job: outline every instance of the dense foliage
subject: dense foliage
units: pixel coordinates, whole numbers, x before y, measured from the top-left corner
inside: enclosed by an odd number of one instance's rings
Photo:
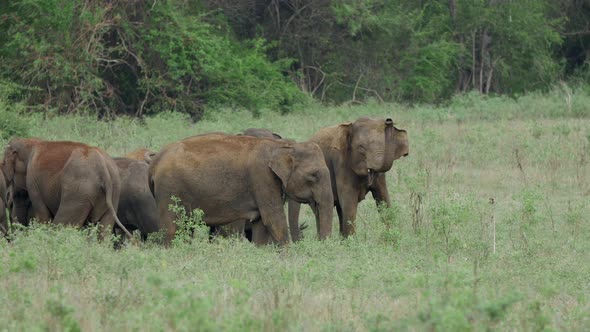
[[[265,108],[285,112],[313,97],[324,102],[362,102],[370,98],[381,101],[438,102],[447,100],[455,94],[475,90],[483,94],[517,94],[550,87],[564,80],[587,81],[590,34],[587,21],[590,11],[589,3],[578,0],[527,0],[511,1],[489,0],[433,0],[427,1],[391,0],[231,0],[100,1],[96,0],[21,0],[0,2],[0,86],[8,84],[19,88],[9,99],[24,102],[28,109],[64,113],[87,109],[101,116],[116,114],[140,115],[176,109],[199,119],[206,106],[244,108],[257,112]]]

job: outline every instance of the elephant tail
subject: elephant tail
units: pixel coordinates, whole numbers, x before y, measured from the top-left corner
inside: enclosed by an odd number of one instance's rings
[[[149,159],[150,161],[148,162],[149,166],[148,175],[148,185],[151,193],[154,198],[156,197],[155,192],[155,187],[154,174],[155,172],[162,155],[162,152],[158,153],[154,153],[150,154]],[[148,156],[147,152],[145,158],[147,163]]]
[[[106,158],[110,157],[104,157],[99,159],[102,161],[104,172],[101,172],[103,177],[102,181],[106,197],[106,203],[108,211],[105,213],[111,213],[118,227],[122,229],[127,236],[132,240],[132,235],[122,223],[119,219],[117,215],[116,211],[113,205],[113,189],[115,181],[120,181],[117,169],[114,165],[108,163]]]
[[[151,173],[151,167],[150,170],[148,173],[148,185],[151,193],[154,198],[155,198],[155,186],[153,177]]]
[[[119,219],[114,208],[112,204],[112,200],[107,200],[107,204],[110,214],[111,212],[113,216],[117,225],[120,229],[121,228],[130,239],[132,238],[132,235],[126,228]]]

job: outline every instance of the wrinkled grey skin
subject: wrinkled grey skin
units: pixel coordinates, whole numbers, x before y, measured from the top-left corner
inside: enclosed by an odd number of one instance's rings
[[[121,182],[121,189],[117,214],[122,224],[130,231],[140,230],[142,240],[146,240],[148,234],[159,231],[158,226],[158,213],[155,200],[149,188],[148,181],[149,166],[147,162],[129,158],[119,157],[121,158],[113,158],[118,168]],[[116,231],[120,228],[115,224]]]
[[[247,223],[244,221],[240,221],[219,227],[214,226],[210,226],[210,235],[220,235],[225,237],[240,236],[244,237],[250,241],[253,241],[252,236],[252,227],[251,223]],[[281,136],[267,129],[261,128],[249,128],[244,130],[242,134],[238,134],[238,136],[244,135],[245,136],[264,138],[277,139],[282,139]]]
[[[160,215],[160,229],[166,229],[165,243],[169,244],[176,232],[175,215],[168,208],[172,196],[180,197],[182,206],[188,209],[201,208],[204,213],[204,222],[210,226],[220,226],[239,221],[249,221],[253,223],[253,238],[257,244],[275,242],[283,245],[289,242],[288,225],[283,206],[285,195],[299,202],[309,204],[316,215],[321,240],[325,238],[331,233],[333,201],[328,170],[319,147],[313,143],[289,143],[278,140],[220,134],[197,135],[167,145],[150,162],[150,188],[154,194]]]
[[[340,231],[343,236],[348,236],[355,233],[355,222],[358,203],[363,200],[367,193],[371,192],[377,204],[383,203],[390,207],[391,203],[385,180],[385,173],[391,169],[393,161],[408,155],[409,151],[409,145],[406,131],[396,128],[391,119],[379,119],[361,118],[352,123],[346,123],[321,129],[321,130],[308,140],[318,144],[322,150],[327,165],[330,171],[332,188],[340,225]],[[297,228],[299,213],[299,204],[290,201],[289,208],[289,220],[291,229]]]
[[[243,221],[239,221],[220,227],[210,226],[210,235],[220,235],[225,237],[240,236],[244,237],[250,241],[255,242],[259,242],[257,239],[253,239],[252,228],[252,224]],[[249,128],[244,130],[242,134],[237,135],[241,135],[262,138],[276,139],[294,143],[295,141],[289,139],[285,139],[280,135],[264,128]],[[295,226],[299,226],[294,229],[290,226],[290,233],[292,241],[298,241],[301,237],[301,231],[308,227],[303,223],[302,225],[292,225]],[[298,204],[296,208],[300,208]],[[290,204],[294,204],[290,201],[289,199]]]

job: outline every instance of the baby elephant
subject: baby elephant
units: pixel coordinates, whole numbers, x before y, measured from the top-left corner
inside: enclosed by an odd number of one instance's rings
[[[158,214],[155,200],[150,190],[148,183],[148,179],[149,165],[144,161],[121,157],[119,158],[113,158],[118,168],[121,182],[121,192],[117,211],[117,215],[124,226],[130,230],[140,230],[142,240],[146,240],[148,234],[158,231]],[[145,155],[142,152],[141,159]],[[115,230],[120,229],[116,225]]]
[[[251,137],[219,134],[212,134],[192,137],[167,145],[153,158],[150,167],[150,186],[155,196],[159,212],[160,229],[166,229],[166,243],[170,243],[175,234],[176,226],[173,221],[176,217],[167,207],[172,203],[171,196],[179,197],[183,206],[189,210],[199,208],[203,210],[205,223],[210,226],[219,226],[238,221],[253,221],[253,236],[261,243],[267,243],[271,238],[280,244],[289,242],[288,226],[283,207],[284,195],[299,202],[309,204],[316,215],[320,239],[324,239],[331,233],[333,202],[329,173],[320,148],[314,143],[295,143]]]

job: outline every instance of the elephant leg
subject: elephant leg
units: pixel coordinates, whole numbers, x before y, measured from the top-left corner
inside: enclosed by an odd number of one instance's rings
[[[97,219],[93,215],[92,221],[96,223],[101,226],[99,232],[99,240],[101,241],[113,234],[113,230],[116,223],[114,214],[107,210]],[[119,227],[118,229],[122,235],[121,238],[125,238],[125,234],[124,234]]]
[[[386,203],[387,208],[391,208],[391,202],[388,190],[387,191],[386,177],[386,173],[377,173],[374,178],[370,190],[376,202],[377,206],[381,205],[382,203]]]
[[[252,233],[252,224],[251,222],[247,222],[246,224],[245,222],[244,235],[245,239],[252,243],[253,240]]]
[[[33,217],[32,211],[32,207],[28,198],[28,194],[24,193],[13,193],[10,198],[8,204],[9,212],[9,216],[11,223],[17,223],[23,225],[28,225],[29,221],[29,218]]]
[[[274,213],[266,214],[270,217],[265,218],[265,213],[261,212],[262,218],[262,222],[272,237],[278,244],[283,245],[289,243],[289,231],[285,214],[281,205]]]
[[[93,206],[88,201],[79,199],[74,199],[73,195],[63,195],[60,205],[56,214],[53,220],[53,223],[63,225],[79,227],[83,226],[86,221],[87,220]]]
[[[355,233],[355,223],[356,215],[358,204],[358,195],[339,195],[339,203],[340,209],[337,209],[339,218],[340,227],[340,231],[343,236],[347,237]]]
[[[292,200],[288,200],[288,218],[291,238],[293,242],[299,241],[301,238],[299,226],[299,220],[300,210],[301,204]]]
[[[4,203],[0,197],[0,235],[8,235],[8,228],[9,230],[6,214],[6,209]]]
[[[158,208],[160,217],[159,224],[159,230],[165,230],[164,239],[164,246],[169,247],[171,243],[175,236],[176,230],[176,225],[173,221],[176,219],[176,215],[171,211],[170,211],[168,207],[168,203],[171,202],[169,198],[164,200],[158,200],[159,204],[158,203]]]
[[[259,220],[260,221],[252,222],[252,242],[256,244],[257,245],[265,245],[271,243],[272,238],[270,233],[266,226]]]
[[[257,202],[262,222],[267,228],[274,239],[281,245],[287,244],[289,241],[289,227],[285,213],[283,203],[282,193],[280,187],[270,187],[264,182],[259,185],[255,182],[253,184],[257,189],[254,194]]]
[[[26,209],[30,211],[32,210],[33,214],[27,213],[29,215],[25,217],[24,225],[28,225],[30,218],[36,218],[38,222],[47,223],[52,219],[52,215],[48,208],[43,201],[40,195],[35,191],[32,190],[28,192],[30,203],[27,203],[25,198],[20,204],[23,204],[24,206],[18,209]],[[17,201],[15,197],[15,206],[16,208]],[[26,205],[31,204],[31,209]],[[19,215],[16,216],[20,217]]]
[[[336,209],[338,217],[340,230],[344,229],[343,228],[342,219],[343,221],[342,210],[342,209],[339,203],[336,203]]]

